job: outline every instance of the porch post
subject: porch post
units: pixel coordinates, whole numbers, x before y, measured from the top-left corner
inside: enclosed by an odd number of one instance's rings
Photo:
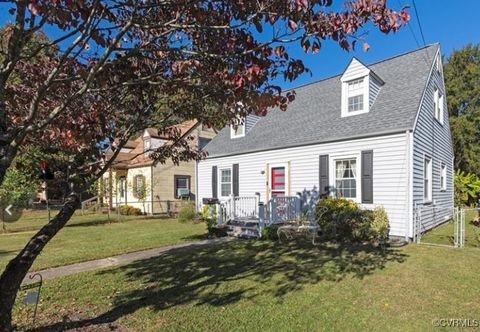
[[[302,194],[299,192],[298,191],[296,195],[295,208],[295,218],[300,218],[302,215],[301,211],[302,207]]]
[[[259,226],[259,230],[261,236],[262,231],[265,226],[265,207],[263,202],[259,202],[258,204],[258,208]]]

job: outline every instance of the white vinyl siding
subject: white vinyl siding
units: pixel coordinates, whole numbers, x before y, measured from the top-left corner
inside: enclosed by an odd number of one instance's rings
[[[408,172],[409,162],[406,156],[408,143],[407,136],[403,134],[376,137],[338,142],[312,145],[274,150],[217,158],[208,158],[198,164],[198,191],[197,202],[201,203],[203,197],[211,197],[211,170],[213,165],[222,168],[239,162],[240,196],[255,196],[255,193],[260,193],[260,201],[267,202],[270,196],[267,180],[269,167],[290,161],[287,173],[287,195],[295,195],[301,193],[308,196],[314,192],[318,192],[319,184],[319,155],[331,155],[330,162],[335,154],[341,154],[349,157],[353,155],[357,157],[357,167],[360,168],[359,157],[363,150],[373,150],[373,200],[376,204],[370,204],[366,207],[371,208],[378,205],[384,206],[387,211],[390,221],[390,234],[398,236],[405,236],[407,222],[409,217],[409,210],[407,194],[408,186]],[[358,197],[360,195],[359,180],[357,185]],[[330,174],[333,174],[333,167],[330,167]],[[358,178],[361,170],[357,170]],[[331,179],[329,185],[334,185]]]
[[[422,213],[422,227],[419,231],[423,232],[445,221],[450,217],[449,213],[453,208],[453,161],[452,144],[449,124],[448,119],[448,113],[445,106],[445,99],[439,97],[445,95],[445,89],[441,72],[437,71],[432,60],[432,75],[426,83],[426,88],[417,118],[415,128],[413,134],[413,193],[413,204],[421,207],[424,203],[424,157],[429,156],[432,160],[432,200],[430,204],[439,208],[435,210],[431,209],[425,209]],[[443,119],[443,126],[435,116],[436,107],[435,98],[435,88],[439,96],[438,101],[440,112],[440,119]],[[442,162],[446,166],[445,175],[446,189],[441,191],[441,166]],[[411,232],[413,235],[413,228]]]

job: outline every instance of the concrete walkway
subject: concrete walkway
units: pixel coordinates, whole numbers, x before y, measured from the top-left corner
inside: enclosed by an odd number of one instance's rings
[[[233,239],[225,237],[226,238],[211,239],[195,242],[191,242],[182,244],[163,247],[128,253],[101,259],[94,260],[42,270],[28,273],[22,284],[27,284],[38,281],[38,277],[31,279],[29,278],[39,272],[45,280],[65,276],[88,271],[116,266],[125,265],[135,261],[155,257],[170,251],[179,250],[192,250],[209,245],[219,244],[228,242]]]

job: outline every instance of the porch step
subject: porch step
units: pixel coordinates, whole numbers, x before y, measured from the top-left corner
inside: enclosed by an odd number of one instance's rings
[[[241,238],[259,238],[260,236],[259,228],[258,223],[254,225],[247,225],[231,224],[227,225],[228,229],[227,234],[230,236]]]

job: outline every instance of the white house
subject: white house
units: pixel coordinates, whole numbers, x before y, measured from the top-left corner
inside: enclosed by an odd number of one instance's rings
[[[299,193],[304,196],[333,195],[350,198],[368,209],[381,204],[386,209],[390,222],[390,235],[412,238],[414,231],[414,209],[419,206],[438,207],[443,209],[425,209],[432,212],[422,214],[422,228],[428,229],[448,219],[453,207],[453,156],[439,44],[435,44],[370,65],[363,64],[354,57],[341,75],[296,88],[296,98],[287,111],[271,110],[266,117],[248,116],[238,129],[225,128],[207,145],[208,159],[197,163],[197,203],[200,207],[203,198],[216,197],[223,201],[230,196],[247,196],[260,195],[260,200],[265,202],[277,195],[293,196]]]

